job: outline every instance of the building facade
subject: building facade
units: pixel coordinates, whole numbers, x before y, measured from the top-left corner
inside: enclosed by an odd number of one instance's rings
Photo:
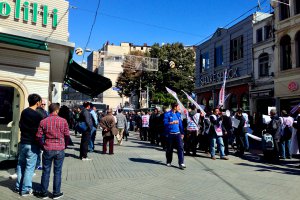
[[[119,46],[107,42],[107,43],[103,45],[102,49],[97,52],[92,52],[88,57],[88,69],[92,70],[96,70],[98,67],[98,73],[101,75],[111,79],[113,85],[111,89],[106,90],[106,91],[99,95],[97,101],[107,104],[111,108],[123,107],[126,104],[124,103],[133,104],[132,99],[125,97],[120,97],[118,93],[119,89],[120,88],[116,88],[116,82],[120,73],[123,72],[123,67],[122,67],[124,59],[124,55],[130,55],[131,52],[135,51],[139,51],[145,53],[149,51],[150,47],[145,44],[143,46],[135,45],[131,43],[122,42]]]
[[[275,91],[275,96],[277,104],[277,109],[280,110],[284,109],[289,112],[295,105],[299,104],[300,100],[300,87],[299,89],[300,81],[300,0],[279,0],[283,3],[276,2],[273,2],[274,13],[275,17],[275,52],[274,50],[275,57],[274,57],[276,65],[275,66],[275,75],[274,79]],[[290,4],[289,6],[284,3]]]
[[[250,85],[250,106],[253,112],[261,113],[267,115],[268,113],[268,107],[272,107],[276,106],[276,102],[274,96],[274,77],[275,59],[274,61],[275,36],[273,32],[274,30],[274,18],[273,14],[263,14],[266,18],[261,20],[253,21],[253,80],[254,78],[253,84]]]
[[[1,138],[8,138],[7,143],[1,145],[0,160],[15,156],[17,151],[20,135],[18,126],[19,122],[20,114],[24,108],[28,107],[27,96],[32,93],[38,93],[44,100],[54,102],[60,102],[61,96],[62,84],[64,80],[68,63],[70,58],[70,53],[74,48],[74,44],[69,42],[68,21],[69,2],[62,0],[55,1],[49,0],[38,1],[6,0],[0,2],[0,130]],[[12,122],[10,127],[8,122]]]

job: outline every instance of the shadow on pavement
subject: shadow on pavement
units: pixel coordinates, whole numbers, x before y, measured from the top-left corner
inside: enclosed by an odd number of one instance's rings
[[[166,164],[160,161],[150,159],[140,158],[129,158],[130,161],[135,162],[141,163],[154,164],[160,165],[164,165]]]
[[[251,167],[258,168],[254,171],[259,171],[263,172],[267,171],[280,173],[292,175],[300,175],[300,170],[295,168],[285,168],[278,166],[274,165],[270,166],[271,165],[253,164],[255,165],[244,163],[239,163],[236,165]]]

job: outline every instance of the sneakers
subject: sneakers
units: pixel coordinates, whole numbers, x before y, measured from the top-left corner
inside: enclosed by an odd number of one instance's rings
[[[186,169],[186,165],[185,164],[181,164],[180,163],[179,168],[183,170],[185,167]]]
[[[166,165],[167,167],[171,167],[171,163],[167,163]]]
[[[87,157],[85,158],[80,159],[83,161],[90,161],[93,160]]]
[[[15,173],[16,174],[9,175],[9,179],[13,179],[11,180],[17,179],[17,174]]]
[[[214,156],[210,158],[213,160],[216,160],[216,157]]]
[[[38,198],[43,199],[48,199],[48,194],[46,193],[44,193],[40,191],[37,192],[33,194]]]
[[[53,194],[53,199],[58,199],[62,197],[63,197],[63,193],[62,192],[58,194]]]
[[[21,196],[26,197],[24,196],[29,196],[33,195],[33,190],[31,189],[23,193],[21,193]]]

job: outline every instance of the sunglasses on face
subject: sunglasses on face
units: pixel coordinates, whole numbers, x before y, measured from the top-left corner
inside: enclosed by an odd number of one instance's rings
[[[47,104],[40,104],[44,106]]]

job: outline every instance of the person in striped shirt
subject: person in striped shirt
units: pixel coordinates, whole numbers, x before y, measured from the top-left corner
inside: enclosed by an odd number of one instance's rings
[[[187,124],[187,134],[185,147],[186,153],[186,155],[190,155],[190,151],[192,151],[194,157],[196,154],[196,149],[198,142],[198,137],[197,137],[200,130],[200,125],[201,117],[205,116],[201,113],[197,112],[195,104],[190,106],[191,112],[190,110],[188,119]]]

